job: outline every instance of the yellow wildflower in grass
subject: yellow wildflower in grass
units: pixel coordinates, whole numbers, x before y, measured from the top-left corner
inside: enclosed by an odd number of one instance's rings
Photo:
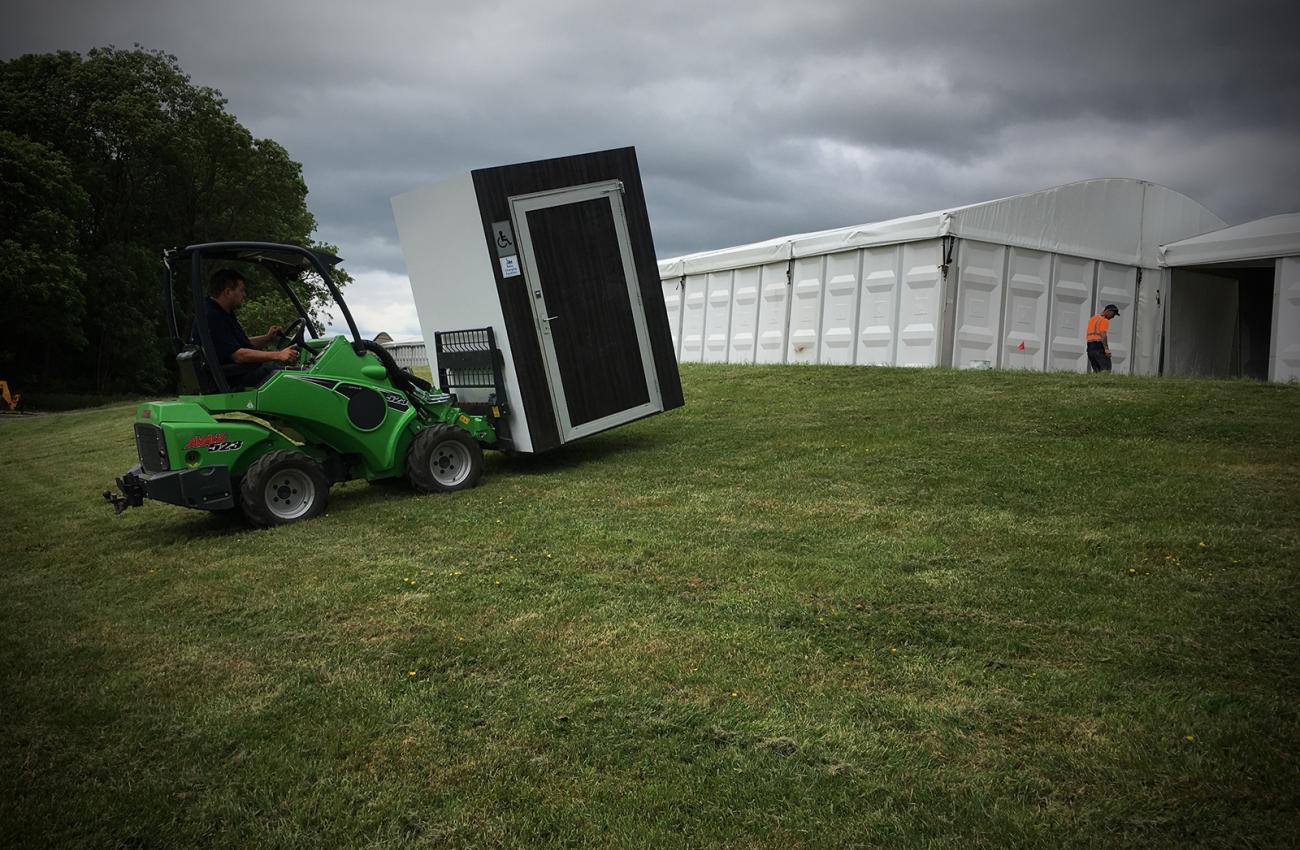
[[[417,676],[417,672],[416,670],[412,670],[408,672],[408,676],[409,678],[413,678]]]
[[[733,698],[737,698],[739,693],[734,691],[730,693],[730,697]]]

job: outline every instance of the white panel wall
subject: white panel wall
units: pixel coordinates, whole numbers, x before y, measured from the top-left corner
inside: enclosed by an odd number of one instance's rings
[[[664,302],[672,338],[674,354],[680,361],[681,345],[682,291],[681,285],[682,281],[681,276],[661,280]]]
[[[734,271],[730,342],[727,362],[748,364],[754,362],[756,346],[760,297],[761,271],[760,267],[750,267]]]
[[[705,320],[703,362],[726,362],[728,350],[732,301],[732,284],[733,272],[729,270],[708,273],[706,286],[707,304]]]
[[[1087,372],[1086,339],[1087,323],[1092,314],[1096,262],[1080,258],[1057,255],[1054,261],[1047,368],[1051,370]]]
[[[1132,350],[1137,268],[1101,262],[1098,269],[1096,298],[1093,304],[1093,314],[1100,311],[1106,304],[1114,303],[1119,309],[1121,314],[1109,323],[1108,338],[1112,354],[1112,370],[1117,373],[1130,373],[1132,366]]]
[[[755,363],[784,363],[787,324],[789,315],[789,283],[787,275],[788,262],[767,263],[760,267],[760,299],[758,322],[757,348]]]
[[[899,366],[937,366],[941,339],[943,295],[940,268],[942,261],[942,240],[923,241],[902,245],[902,272],[899,299],[899,342],[895,362]]]
[[[818,344],[820,333],[821,306],[824,278],[825,256],[797,258],[793,261],[792,298],[790,312],[787,363],[817,363]]]
[[[860,365],[893,365],[895,361],[895,334],[900,274],[901,245],[866,248],[862,252],[862,293],[859,307],[856,363]]]
[[[1273,321],[1269,376],[1270,381],[1287,382],[1300,381],[1300,257],[1286,257],[1275,260],[1275,273]]]
[[[703,356],[707,297],[706,298],[707,274],[686,275],[684,283],[680,362],[701,362]]]
[[[511,411],[510,435],[518,451],[532,452],[533,447],[510,342],[497,293],[493,258],[483,250],[482,222],[469,213],[479,208],[471,174],[465,173],[392,198],[392,204],[418,318],[425,333],[426,353],[435,354],[434,333],[437,329],[492,327],[503,358],[506,399]],[[430,363],[436,375],[437,362]]]
[[[1164,324],[1164,304],[1168,292],[1167,283],[1169,275],[1167,271],[1148,268],[1142,270],[1142,278],[1138,288],[1138,297],[1133,316],[1134,340],[1132,370],[1133,374],[1153,375],[1158,373],[1160,348]]]
[[[987,243],[961,240],[957,273],[958,298],[953,361],[952,366],[959,368],[998,367],[1003,286],[1005,274],[1006,247]]]
[[[861,251],[850,251],[825,256],[825,285],[821,323],[821,345],[819,361],[824,364],[853,364],[855,351],[855,333],[860,287]]]
[[[1046,339],[1048,326],[1049,286],[1052,263],[1052,254],[1020,248],[1009,248],[1008,259],[1005,306],[1003,321],[1004,328],[1001,364],[1004,368],[1044,370],[1046,361]]]

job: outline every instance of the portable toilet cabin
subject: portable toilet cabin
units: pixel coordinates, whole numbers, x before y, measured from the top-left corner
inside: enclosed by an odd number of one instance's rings
[[[504,412],[498,428],[504,447],[520,452],[539,452],[684,404],[635,150],[631,147],[470,171],[394,197],[392,203],[416,308],[436,382],[457,396],[458,402]]]

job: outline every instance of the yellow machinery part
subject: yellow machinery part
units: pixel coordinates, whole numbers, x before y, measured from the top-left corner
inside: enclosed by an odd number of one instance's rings
[[[12,394],[8,382],[0,379],[0,396],[8,407],[10,411],[16,410],[22,395],[16,394]]]

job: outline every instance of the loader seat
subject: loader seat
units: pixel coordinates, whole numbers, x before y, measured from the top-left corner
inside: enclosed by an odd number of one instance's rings
[[[217,393],[217,388],[208,367],[201,347],[191,344],[184,347],[175,359],[178,367],[181,395],[199,395]]]

